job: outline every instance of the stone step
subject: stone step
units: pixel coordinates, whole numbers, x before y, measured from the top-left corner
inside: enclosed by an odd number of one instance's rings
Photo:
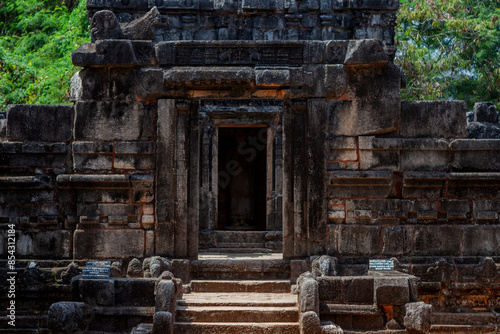
[[[281,252],[282,247],[281,240],[282,239],[281,232],[273,231],[227,231],[218,230],[214,231],[205,231],[200,233],[200,252],[206,252],[221,251],[235,253],[251,253],[274,252]]]
[[[379,329],[383,329],[386,322],[384,314],[379,306],[375,305],[351,304],[334,304],[320,303],[320,316],[323,321],[330,321],[340,326],[344,331],[349,330],[353,333],[363,332],[367,332],[375,334]]]
[[[152,334],[153,324],[147,323],[142,323],[134,327],[130,333],[131,334]]]
[[[433,312],[432,317],[432,323],[442,325],[474,325],[495,324],[500,326],[500,318],[491,312],[481,312],[459,313],[437,312]]]
[[[51,331],[47,328],[32,329],[24,328],[18,328],[12,327],[14,328],[0,328],[0,333],[3,334],[51,334]]]
[[[270,231],[241,231],[219,230],[209,232],[203,233],[203,238],[212,238],[217,244],[230,243],[265,243],[270,240],[266,240],[266,235],[274,233]],[[280,239],[279,237],[274,239]]]
[[[231,323],[242,322],[253,323],[276,322],[298,322],[298,307],[265,307],[243,306],[178,306],[176,313],[176,321],[181,322],[212,322]]]
[[[285,260],[270,260],[248,259],[214,259],[210,260],[197,260],[191,261],[191,274],[193,279],[231,280],[242,279],[250,280],[263,279],[290,279],[290,262]]]
[[[145,307],[117,306],[113,307],[89,307],[89,313],[92,317],[92,321],[90,321],[88,330],[96,332],[123,333],[130,333],[133,327],[134,327],[141,323],[152,323],[155,310],[154,307]]]
[[[248,249],[255,248],[261,248],[265,249],[266,247],[264,242],[252,242],[254,243],[246,242],[247,243],[241,242],[229,242],[225,243],[219,243],[217,244],[217,248],[250,248]]]
[[[479,333],[483,334],[490,333],[496,333],[500,332],[500,325],[441,325],[437,325],[433,325],[428,333],[437,334],[472,334]]]
[[[241,292],[264,293],[291,293],[291,286],[290,281],[286,280],[210,280],[192,280],[190,284],[192,292]]]
[[[390,329],[376,330],[364,331],[366,330],[361,331],[355,330],[347,330],[343,329],[343,334],[408,334],[408,331],[404,329]],[[446,334],[454,334],[450,332]]]
[[[233,253],[245,253],[249,254],[258,253],[280,253],[281,251],[282,250],[277,250],[266,248],[263,247],[265,246],[260,245],[256,247],[251,247],[250,245],[246,244],[241,248],[234,248],[230,247],[227,245],[220,246],[219,248],[211,248],[201,249],[200,248],[199,253],[203,254],[204,253],[212,253],[216,252]]]
[[[297,304],[297,295],[281,293],[192,293],[188,294],[184,294],[182,298],[177,301],[177,306],[191,306],[195,307],[208,306],[213,306],[220,307],[224,306],[245,307],[295,307]]]
[[[367,316],[380,315],[381,311],[377,305],[340,304],[334,304],[320,303],[320,314],[325,315],[346,315]]]
[[[235,333],[240,334],[299,334],[300,331],[298,323],[201,323],[177,322],[175,325],[175,334],[231,334]]]

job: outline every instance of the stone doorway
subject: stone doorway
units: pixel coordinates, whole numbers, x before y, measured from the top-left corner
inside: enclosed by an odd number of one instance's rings
[[[252,245],[250,250],[275,244],[276,248],[267,251],[282,251],[284,259],[301,258],[325,252],[327,220],[326,193],[326,130],[327,102],[323,99],[297,100],[292,101],[270,100],[199,100],[159,99],[158,105],[157,148],[157,164],[155,180],[155,206],[157,222],[155,244],[157,254],[174,258],[198,259],[198,254],[214,249],[220,252],[222,243],[228,248],[253,243],[251,239],[260,234],[262,242]],[[218,229],[218,217],[219,129],[232,128],[266,128],[266,227],[264,231],[227,231]]]
[[[259,126],[255,127],[219,127],[218,171],[217,230],[250,231],[267,231],[266,214],[266,203],[267,191],[266,187],[267,161],[267,137],[268,127]]]
[[[201,101],[199,117],[200,125],[200,181],[199,252],[274,252],[282,250],[281,236],[282,226],[282,148],[281,103],[254,101]]]

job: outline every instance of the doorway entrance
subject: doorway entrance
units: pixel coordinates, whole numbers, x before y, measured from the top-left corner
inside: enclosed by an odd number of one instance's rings
[[[266,203],[267,193],[266,189],[267,145],[267,127],[219,127],[218,170],[218,198],[217,229],[222,230],[249,231],[266,231]]]
[[[323,99],[289,101],[271,100],[202,100],[158,99],[157,152],[155,183],[155,216],[157,223],[155,230],[155,254],[174,258],[197,259],[199,253],[241,253],[243,248],[250,253],[275,252],[282,252],[285,259],[299,258],[325,252],[327,225],[327,175],[326,168],[327,136],[327,102]],[[234,153],[234,149],[221,141],[236,141],[236,135],[225,128],[264,128],[266,165],[265,174],[266,230],[242,231],[221,230],[218,213],[219,171],[219,149]],[[251,225],[260,229],[264,224],[257,221],[255,214]],[[243,130],[243,137],[251,135],[253,130]],[[234,225],[227,218],[222,227]],[[258,194],[261,188],[257,186],[253,193]],[[258,196],[252,199],[258,202]]]
[[[199,249],[201,253],[214,252],[226,253],[233,252],[282,252],[282,178],[283,160],[282,142],[282,103],[267,101],[225,101],[201,101],[199,110],[200,148],[200,181]]]

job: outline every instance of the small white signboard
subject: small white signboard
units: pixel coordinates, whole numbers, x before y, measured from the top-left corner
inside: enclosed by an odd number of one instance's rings
[[[110,270],[111,262],[109,261],[88,261],[85,267],[82,267],[82,278],[92,279],[109,278],[110,276]]]
[[[394,264],[393,260],[369,260],[369,270],[378,271],[390,271],[394,270]]]

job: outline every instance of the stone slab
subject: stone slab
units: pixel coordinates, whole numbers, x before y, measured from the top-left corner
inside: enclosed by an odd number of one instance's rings
[[[350,136],[371,135],[393,133],[397,131],[399,127],[398,121],[400,117],[400,103],[398,98],[393,100],[379,100],[367,101],[363,100],[345,101],[332,101],[328,103],[329,114],[328,129],[329,134],[336,136]]]
[[[454,255],[456,256],[460,255],[462,246],[461,242],[462,236],[462,228],[459,226],[445,226],[414,226],[413,239],[414,255],[429,256],[450,256]]]
[[[18,231],[16,234],[16,257],[33,258],[67,258],[71,257],[71,231]]]
[[[496,225],[480,225],[478,226],[470,226],[464,227],[464,255],[475,256],[496,256],[500,251],[500,226]]]
[[[430,101],[408,102],[406,101],[401,103],[401,137],[406,138],[467,138],[466,110],[465,101]]]
[[[450,143],[451,157],[451,166],[453,171],[466,172],[494,172],[500,170],[500,139],[466,139],[462,140],[456,140]]]
[[[67,105],[10,105],[7,110],[7,136],[10,140],[29,141],[55,142],[60,141],[67,141],[71,139],[73,122],[74,107]]]
[[[367,255],[365,256],[377,255],[380,251],[379,244],[380,226],[355,225],[344,225],[340,226],[339,245],[339,255]]]
[[[403,277],[394,278],[390,277],[376,277],[374,285],[375,295],[375,302],[379,305],[404,305],[410,301],[410,297],[409,282],[407,278]]]
[[[74,135],[76,140],[95,140],[99,141],[112,140],[151,140],[153,136],[154,121],[153,120],[153,106],[135,102],[127,102],[116,101],[112,102],[78,102],[76,105],[76,117]]]
[[[140,230],[126,230],[115,229],[111,230],[75,230],[73,244],[75,258],[95,258],[99,259],[112,258],[116,258],[135,257],[140,258],[144,256],[144,231]]]
[[[417,171],[448,171],[450,162],[449,153],[449,146],[448,142],[444,140],[431,138],[427,139],[403,139],[402,144],[401,159],[400,161],[402,170]]]
[[[386,64],[381,66],[366,65],[348,66],[347,77],[348,86],[347,95],[352,100],[358,99],[367,100],[390,99],[399,99],[401,87],[401,71],[398,66],[391,64]]]

